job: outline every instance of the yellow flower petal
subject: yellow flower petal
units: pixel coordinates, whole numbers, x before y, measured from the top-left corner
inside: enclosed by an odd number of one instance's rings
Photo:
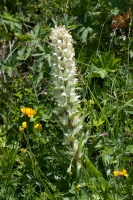
[[[27,123],[25,122],[22,123],[23,128],[27,128]]]
[[[20,133],[21,132],[25,129],[21,126],[19,128]]]
[[[120,175],[120,171],[114,171],[113,174],[114,172],[114,176],[119,176]]]
[[[124,176],[128,177],[127,171],[124,169],[121,171],[116,171],[112,172],[115,174],[113,175],[117,177],[118,176]]]
[[[21,110],[23,114],[29,117],[33,117],[36,112],[34,109],[26,107],[22,107]]]
[[[81,187],[81,185],[79,183],[77,186],[77,189],[80,189]]]
[[[41,124],[37,124],[33,127],[36,129],[41,129],[42,127],[42,125]]]
[[[22,148],[21,151],[22,154],[25,154],[26,153],[26,149]]]
[[[124,169],[120,172],[122,172],[122,175],[128,177],[127,171]]]

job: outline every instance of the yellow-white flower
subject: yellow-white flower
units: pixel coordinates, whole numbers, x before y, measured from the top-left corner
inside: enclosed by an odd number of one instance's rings
[[[77,105],[80,103],[79,98],[80,96],[76,94],[78,88],[76,87],[78,80],[75,76],[77,75],[76,69],[75,58],[74,59],[75,53],[72,42],[72,37],[69,32],[65,29],[65,26],[61,26],[59,27],[55,26],[55,28],[52,28],[51,34],[50,36],[51,44],[50,44],[52,51],[53,58],[52,63],[52,72],[51,74],[54,86],[55,86],[54,95],[55,98],[57,103],[57,109],[58,111],[59,109],[60,113],[64,113],[59,116],[60,121],[63,126],[69,127],[70,126],[70,122],[71,120],[71,125],[73,130],[73,134],[77,133],[81,130],[82,126],[79,126],[80,121],[78,115],[79,109],[78,111]]]

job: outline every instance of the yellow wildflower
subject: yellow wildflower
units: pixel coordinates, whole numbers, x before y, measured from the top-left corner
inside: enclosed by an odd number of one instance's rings
[[[27,123],[25,122],[22,123],[23,128],[27,128]]]
[[[20,125],[19,130],[21,133],[24,129],[24,127],[22,126],[21,127]]]
[[[18,161],[18,162],[21,166],[23,163],[24,162]]]
[[[29,117],[33,117],[36,112],[34,109],[26,107],[22,107],[24,108],[21,108],[21,110],[23,113],[23,114],[28,116]]]
[[[77,189],[80,189],[81,187],[81,185],[79,183],[77,186]]]
[[[121,171],[114,171],[113,174],[114,172],[114,176],[120,176],[121,175]]]
[[[115,174],[113,175],[117,177],[118,176],[124,176],[128,177],[127,171],[124,169],[121,171],[116,171],[112,172]]]
[[[94,101],[90,99],[89,102],[89,104],[94,105],[96,103]]]
[[[124,168],[121,172],[123,176],[129,177],[128,176],[127,172]]]
[[[33,127],[36,129],[41,129],[42,127],[42,125],[41,124],[37,124]]]
[[[21,151],[22,154],[25,154],[26,153],[26,149],[22,148]]]

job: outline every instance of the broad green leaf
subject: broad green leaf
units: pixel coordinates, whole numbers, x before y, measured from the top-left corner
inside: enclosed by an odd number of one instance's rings
[[[25,35],[20,35],[16,34],[16,35],[18,39],[18,40],[23,41],[31,41],[33,38],[33,36],[29,34]]]
[[[101,125],[105,122],[105,120],[99,119],[100,120],[95,121],[97,120],[93,120],[93,126],[96,126],[97,127]]]
[[[129,145],[126,147],[126,151],[127,151],[132,154],[133,154],[133,145]]]
[[[101,77],[102,79],[106,77],[108,73],[107,72],[105,69],[98,69],[98,67],[96,71],[96,66],[95,69],[91,74],[91,77]]]
[[[84,29],[81,35],[81,38],[83,43],[87,41],[87,39],[88,33],[92,33],[93,32],[92,28],[88,27]]]
[[[94,140],[92,144],[89,144],[89,155],[90,157],[93,152],[95,148],[95,147],[102,138],[101,134],[100,136],[99,136]]]
[[[86,157],[84,160],[83,164],[85,168],[85,169],[90,176],[90,177],[94,177],[97,178],[97,179],[100,183],[102,191],[102,195],[104,196],[104,199],[113,200],[108,192],[108,186],[107,182],[103,177],[100,171],[98,171],[98,169],[92,164],[90,160]]]
[[[41,121],[47,121],[49,118],[50,120],[51,114],[47,115],[49,114],[43,114],[41,118]]]
[[[92,58],[91,63],[91,69],[92,67],[91,76],[94,77],[98,77],[105,78],[108,74],[110,72],[115,72],[117,69],[118,63],[120,62],[120,58],[115,58],[113,53],[111,52],[106,52],[104,53],[97,53],[97,57]]]

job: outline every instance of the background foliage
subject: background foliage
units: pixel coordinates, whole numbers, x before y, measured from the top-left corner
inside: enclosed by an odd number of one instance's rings
[[[133,159],[133,123],[132,119],[133,111],[132,101],[133,89],[133,75],[132,71],[133,67],[132,61],[133,57],[132,12],[129,20],[124,19],[126,26],[119,29],[119,27],[111,28],[111,24],[114,23],[112,16],[122,15],[130,9],[132,11],[133,1],[83,0],[39,0],[35,1],[25,0],[2,0],[0,6],[0,97],[0,187],[0,198],[13,200],[18,199],[58,199],[71,200],[80,199],[123,199],[132,200],[133,169],[132,165]],[[71,161],[66,156],[66,148],[63,144],[63,134],[58,121],[58,117],[54,108],[55,104],[52,94],[53,89],[51,86],[50,73],[52,65],[49,45],[50,41],[49,38],[50,30],[56,25],[65,25],[70,32],[73,38],[76,55],[76,59],[81,99],[81,114],[85,116],[83,130],[81,130],[87,134],[88,140],[85,147],[87,158],[82,161],[83,174],[77,180],[75,168],[72,174],[66,173]],[[23,106],[31,107],[37,110],[35,117],[29,120],[21,113],[20,108]],[[113,177],[113,171],[125,168],[127,170],[129,178],[121,177],[121,179]],[[24,120],[29,124],[23,135],[19,132],[19,128]],[[42,130],[36,130],[32,127],[37,123],[42,123]]]

